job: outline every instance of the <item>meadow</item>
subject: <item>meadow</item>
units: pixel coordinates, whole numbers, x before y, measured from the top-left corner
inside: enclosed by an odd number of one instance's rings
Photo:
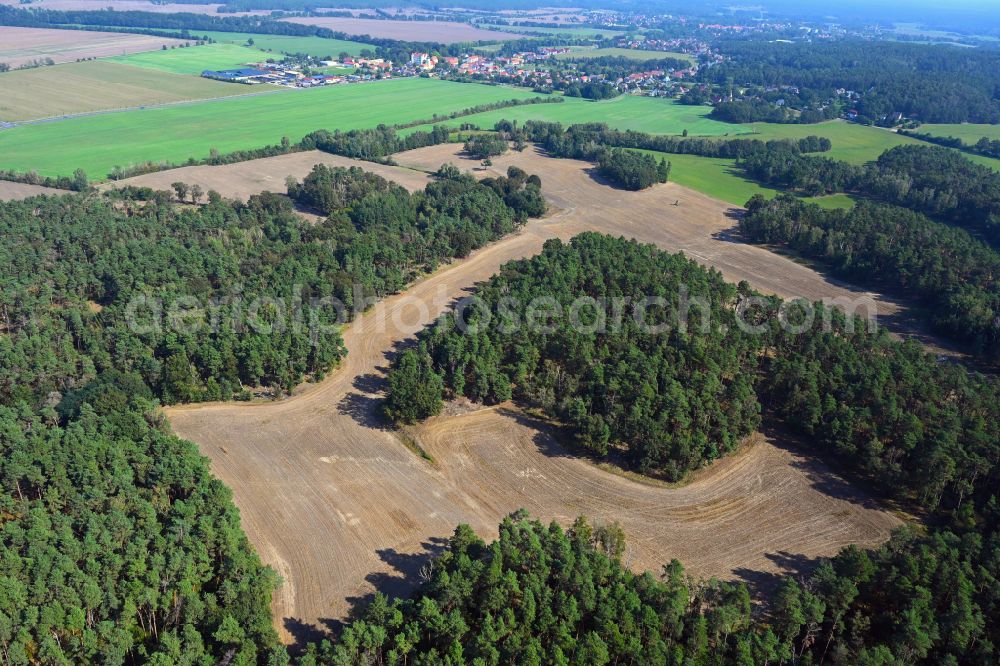
[[[563,104],[547,104],[496,110],[466,117],[448,124],[473,123],[484,129],[491,129],[498,120],[507,119],[521,122],[532,119],[569,124],[592,122],[604,122],[613,128],[628,129],[659,134],[682,134],[685,129],[692,135],[713,136],[743,134],[751,131],[746,127],[713,120],[707,117],[711,107],[682,105],[667,99],[633,96],[621,96],[610,100],[592,101],[579,98],[565,98]]]
[[[250,92],[248,88],[191,76],[175,74],[104,61],[86,61],[5,73],[0,78],[0,121],[19,121],[52,117],[61,115],[183,101],[233,96]]]
[[[917,132],[943,137],[953,137],[962,139],[964,143],[972,144],[984,137],[994,140],[1000,139],[1000,125],[974,124],[962,123],[964,124],[922,124],[917,128]]]
[[[693,58],[689,55],[675,52],[643,50],[611,47],[594,49],[583,47],[578,48],[573,47],[570,52],[556,55],[556,59],[573,59],[607,57],[622,57],[634,60],[641,61],[669,58],[673,58],[693,62]]]
[[[213,148],[223,153],[278,143],[284,135],[295,141],[313,130],[324,128],[343,130],[412,121],[481,104],[536,96],[528,90],[441,81],[432,79],[412,78],[335,86],[90,116],[0,130],[0,169],[34,170],[43,175],[67,175],[82,167],[92,179],[102,179],[116,166],[124,167],[145,162],[178,162],[207,157]]]
[[[218,43],[246,46],[248,40],[253,39],[252,48],[267,52],[295,54],[303,53],[318,58],[332,57],[337,58],[341,52],[345,52],[352,56],[359,56],[362,50],[369,49],[373,51],[376,47],[370,44],[352,41],[324,38],[316,36],[293,36],[211,31],[196,31],[190,33],[192,37],[208,37]]]
[[[147,68],[176,74],[199,75],[205,70],[235,69],[245,67],[247,63],[257,62],[265,59],[260,50],[232,44],[204,44],[108,58],[107,60],[137,67]]]

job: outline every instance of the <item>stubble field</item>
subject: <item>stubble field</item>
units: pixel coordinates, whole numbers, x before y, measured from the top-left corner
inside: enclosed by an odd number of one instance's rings
[[[10,72],[0,75],[0,121],[20,121],[72,114],[182,101],[235,96],[249,92],[247,88],[202,78],[160,72],[104,61],[88,61]]]
[[[383,20],[343,17],[297,17],[283,20],[294,23],[317,26],[352,35],[362,35],[407,41],[428,41],[448,44],[481,40],[493,40],[516,39],[522,36],[509,32],[484,30],[465,23],[438,21],[410,20]]]
[[[185,43],[180,40],[134,34],[72,30],[47,29],[0,26],[0,63],[5,63],[14,68],[33,61],[50,58],[57,63],[72,62],[83,59],[113,56],[159,50],[164,45],[170,46]]]
[[[547,238],[569,238],[587,229],[623,235],[684,252],[734,280],[746,278],[760,290],[811,298],[859,295],[797,264],[761,249],[732,242],[730,206],[671,183],[637,193],[615,190],[595,181],[586,162],[548,159],[531,150],[497,157],[493,173],[514,164],[539,175],[554,211],[546,218],[529,222],[523,230],[446,267],[372,309],[344,330],[348,358],[324,382],[300,388],[295,397],[275,403],[196,405],[167,410],[176,433],[197,442],[221,480],[233,489],[248,535],[263,558],[285,579],[275,598],[275,617],[284,638],[289,641],[339,617],[376,589],[392,593],[406,592],[421,564],[462,521],[489,538],[503,514],[523,506],[544,519],[567,521],[580,514],[622,522],[630,543],[628,559],[633,568],[654,570],[676,556],[696,575],[743,579],[765,586],[772,573],[797,569],[852,542],[871,547],[885,539],[900,521],[823,467],[780,440],[763,437],[753,446],[698,473],[688,485],[672,488],[625,478],[568,455],[546,429],[509,407],[436,418],[407,432],[433,457],[433,464],[415,454],[377,416],[390,355],[454,301],[509,260],[535,255]],[[449,161],[469,171],[477,165],[446,144],[398,155],[399,164],[428,170]]]

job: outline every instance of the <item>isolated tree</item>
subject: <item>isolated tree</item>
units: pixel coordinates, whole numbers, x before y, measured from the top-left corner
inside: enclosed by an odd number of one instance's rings
[[[171,186],[174,190],[176,194],[178,201],[184,202],[187,197],[189,190],[189,186],[183,182],[178,181],[171,184]]]
[[[204,194],[203,190],[200,185],[195,184],[190,187],[190,191],[191,199],[192,203],[197,204],[200,200]]]

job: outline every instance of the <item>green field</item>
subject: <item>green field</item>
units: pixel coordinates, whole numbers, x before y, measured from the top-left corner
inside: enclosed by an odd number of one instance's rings
[[[345,52],[352,56],[359,56],[362,50],[367,49],[374,51],[376,47],[370,44],[344,40],[330,39],[314,36],[293,36],[211,31],[196,31],[190,33],[192,37],[206,36],[219,43],[245,46],[250,38],[254,41],[253,48],[267,52],[296,54],[302,53],[319,58],[330,56],[336,59],[340,53]]]
[[[778,124],[756,123],[748,125],[758,138],[767,139],[789,138],[796,139],[811,135],[823,136],[829,138],[834,148],[824,156],[856,164],[861,164],[875,159],[886,150],[898,145],[921,143],[913,139],[902,136],[885,129],[857,124],[839,120],[835,120],[816,124]]]
[[[754,195],[759,193],[769,198],[773,197],[778,190],[757,183],[746,178],[740,169],[735,166],[735,160],[730,159],[701,157],[693,155],[667,154],[654,151],[641,151],[651,154],[658,160],[663,156],[671,164],[670,181],[701,192],[710,196],[735,205],[742,206]]]
[[[574,47],[569,53],[555,55],[556,59],[573,59],[607,57],[623,57],[640,61],[668,58],[674,58],[693,62],[693,58],[689,55],[681,53],[662,51],[655,51],[621,48],[599,48],[595,49],[583,47],[578,48]]]
[[[232,44],[205,44],[200,45],[107,58],[108,61],[178,74],[197,75],[206,70],[239,69],[249,63],[262,61],[266,56],[258,50]]]
[[[86,61],[11,72],[0,75],[0,120],[13,121],[36,119],[79,113],[182,101],[232,96],[249,92],[249,88],[191,76],[175,74],[103,61]],[[253,88],[258,91],[271,86]]]
[[[536,96],[528,90],[414,78],[336,86],[239,98],[99,115],[0,130],[0,169],[34,170],[43,175],[69,175],[79,166],[92,178],[103,178],[116,166],[126,166],[147,161],[183,162],[191,157],[204,158],[212,147],[223,153],[278,143],[284,135],[295,141],[311,131],[322,128],[343,130],[410,121],[490,102]]]
[[[654,151],[642,151],[650,154],[659,159],[664,156],[671,164],[670,181],[703,193],[714,198],[742,207],[754,194],[761,194],[767,198],[775,197],[781,190],[760,184],[745,177],[732,159],[710,158],[691,155],[667,154]],[[853,207],[855,201],[847,194],[836,194],[827,196],[803,198],[804,201],[815,203],[826,209]]]
[[[714,136],[745,133],[750,130],[745,127],[717,121],[707,118],[711,107],[682,105],[666,99],[634,96],[621,96],[616,98],[597,102],[578,98],[565,98],[563,104],[549,104],[517,107],[472,115],[450,123],[455,126],[469,121],[484,129],[491,129],[498,120],[505,119],[523,121],[532,119],[563,123],[565,125],[588,122],[605,122],[612,127],[661,134],[681,134],[686,128],[691,135]]]
[[[953,137],[962,139],[966,144],[972,144],[984,137],[995,140],[1000,138],[1000,125],[974,124],[923,124],[915,131],[942,137]]]

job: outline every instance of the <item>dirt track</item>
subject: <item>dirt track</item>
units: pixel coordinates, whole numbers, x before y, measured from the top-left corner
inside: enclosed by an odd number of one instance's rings
[[[301,152],[219,166],[192,166],[141,175],[106,185],[103,187],[118,187],[128,185],[150,187],[159,190],[171,190],[171,183],[180,181],[190,185],[199,184],[205,192],[215,190],[225,197],[244,201],[252,195],[265,191],[284,193],[286,189],[285,179],[288,175],[300,180],[317,164],[346,167],[357,166],[396,182],[411,191],[423,189],[430,180],[426,174],[416,170],[381,165],[334,155],[320,151]]]
[[[388,355],[471,286],[493,274],[503,262],[537,253],[545,239],[592,229],[638,237],[719,265],[730,279],[746,278],[761,289],[816,298],[845,292],[809,270],[760,249],[712,238],[732,226],[726,205],[671,184],[640,193],[615,191],[591,179],[587,163],[548,159],[529,152],[495,159],[497,171],[514,162],[543,178],[543,188],[558,210],[547,218],[530,222],[524,230],[428,277],[400,295],[388,299],[348,327],[344,335],[349,354],[342,367],[320,384],[302,387],[295,397],[281,402],[250,405],[225,404],[172,408],[167,412],[177,434],[197,442],[221,480],[233,489],[248,535],[266,563],[275,567],[286,581],[275,597],[275,618],[286,641],[308,634],[312,624],[342,617],[354,602],[374,591],[405,592],[424,558],[463,521],[489,539],[503,514],[523,506],[544,519],[570,520],[580,514],[621,522],[629,538],[632,565],[655,570],[672,557],[680,557],[694,574],[741,578],[765,586],[772,573],[800,567],[849,543],[875,545],[899,522],[821,466],[768,439],[700,473],[692,483],[677,489],[630,481],[565,454],[549,437],[511,409],[490,410],[433,419],[412,432],[436,461],[432,465],[409,451],[376,417]],[[454,145],[418,150],[398,157],[399,163],[435,169],[446,160],[470,169],[473,163],[453,155]]]

